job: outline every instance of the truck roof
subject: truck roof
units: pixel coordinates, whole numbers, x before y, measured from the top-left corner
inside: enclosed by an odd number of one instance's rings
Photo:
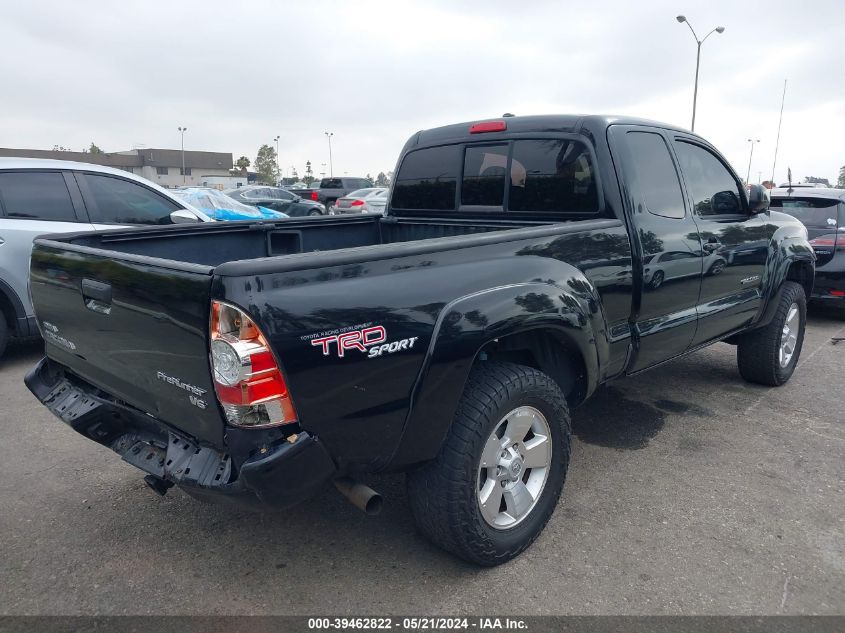
[[[418,146],[431,145],[470,137],[469,127],[483,121],[504,121],[507,126],[507,133],[574,132],[582,128],[587,128],[592,130],[605,129],[612,124],[643,125],[668,129],[690,134],[691,132],[685,128],[651,120],[627,116],[611,115],[558,114],[558,115],[508,116],[486,118],[438,127],[420,131],[410,139],[405,149]],[[496,133],[488,133],[480,137],[472,134],[472,138],[484,139],[495,138]]]

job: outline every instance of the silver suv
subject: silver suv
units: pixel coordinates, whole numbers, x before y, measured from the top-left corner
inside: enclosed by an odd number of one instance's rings
[[[158,225],[212,220],[208,216],[184,203],[154,183],[124,171],[90,164],[55,160],[16,158],[0,158],[0,356],[4,351],[9,338],[39,335],[29,297],[28,286],[29,262],[33,239],[39,235],[104,229],[147,224]]]

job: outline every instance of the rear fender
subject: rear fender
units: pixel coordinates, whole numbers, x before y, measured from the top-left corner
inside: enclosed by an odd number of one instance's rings
[[[567,348],[580,355],[585,371],[585,393],[592,393],[597,384],[601,359],[606,357],[606,340],[595,333],[603,331],[603,317],[596,291],[579,270],[569,266],[571,275],[562,283],[539,280],[494,288],[460,298],[447,305],[439,316],[424,362],[413,390],[411,404],[400,443],[391,461],[392,469],[432,459],[436,456],[450,426],[470,372],[482,348],[497,339],[538,330],[551,331]]]

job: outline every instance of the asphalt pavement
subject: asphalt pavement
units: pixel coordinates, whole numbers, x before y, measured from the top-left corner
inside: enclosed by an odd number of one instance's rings
[[[442,552],[416,533],[404,494],[403,475],[375,477],[367,482],[385,495],[385,509],[379,517],[364,516],[332,489],[289,511],[258,513],[199,503],[175,489],[160,499],[143,484],[140,473],[109,451],[77,435],[36,402],[21,380],[42,353],[41,343],[16,343],[0,363],[0,614],[516,614],[845,614],[845,342],[834,345],[830,339],[845,336],[845,317],[812,311],[799,367],[787,386],[774,389],[745,384],[737,373],[734,348],[722,343],[641,375],[607,385],[575,413],[573,454],[564,495],[544,534],[524,555],[496,569],[477,569]]]

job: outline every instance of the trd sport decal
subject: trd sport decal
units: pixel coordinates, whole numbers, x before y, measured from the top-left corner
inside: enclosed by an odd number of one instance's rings
[[[302,338],[310,339],[311,345],[321,348],[322,353],[325,357],[334,354],[343,359],[349,351],[356,350],[367,354],[368,359],[405,350],[412,349],[419,337],[413,337],[387,342],[387,333],[385,327],[378,325],[374,326],[367,324],[367,327],[357,326],[359,328],[307,336]]]

